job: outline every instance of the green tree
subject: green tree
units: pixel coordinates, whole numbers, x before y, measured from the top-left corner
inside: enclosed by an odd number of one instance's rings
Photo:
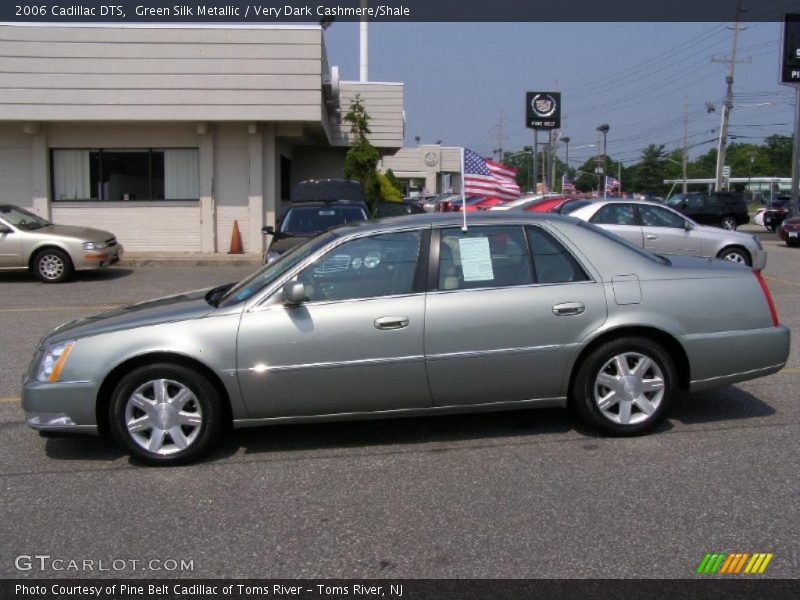
[[[384,201],[395,202],[402,202],[403,198],[403,194],[392,184],[388,176],[385,174],[378,172],[377,175],[377,179],[379,183],[380,192],[380,196]]]
[[[647,192],[664,191],[665,187],[663,181],[667,178],[667,155],[664,149],[665,145],[649,144],[642,152],[641,160],[635,165],[632,181],[632,191],[641,192]]]
[[[369,126],[370,118],[361,100],[360,94],[355,95],[343,120],[350,125],[350,131],[353,137],[349,148],[345,157],[344,172],[345,177],[362,183],[370,210],[374,211],[376,200],[380,197],[381,191],[380,184],[377,174],[377,165],[380,159],[379,153],[366,137],[371,133]]]
[[[769,175],[788,177],[791,175],[791,169],[793,146],[793,136],[779,135],[770,135],[765,140],[765,153],[769,162]]]
[[[400,194],[402,199],[404,192],[404,187],[401,181],[394,174],[392,169],[388,169],[385,174],[386,178],[388,179],[390,183]]]

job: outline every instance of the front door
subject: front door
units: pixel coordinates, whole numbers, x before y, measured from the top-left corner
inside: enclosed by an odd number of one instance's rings
[[[0,268],[15,267],[25,266],[22,263],[22,252],[21,235],[18,231],[14,230],[4,221],[0,218]]]
[[[443,229],[439,247],[438,288],[428,294],[425,341],[428,375],[434,406],[468,405],[563,397],[563,382],[567,364],[578,342],[605,321],[607,310],[603,285],[593,282],[570,253],[549,233],[537,226],[525,228],[518,226],[473,226],[465,233],[458,229]]]
[[[651,205],[641,204],[637,206],[641,220],[645,249],[655,253],[702,256],[702,236],[688,225],[685,217],[669,209]]]
[[[417,272],[422,234],[418,231],[383,234],[351,240],[332,249],[319,260],[303,269],[296,278],[305,285],[307,301],[295,306],[274,302],[243,314],[238,337],[237,370],[241,389],[251,417],[259,418],[366,412],[429,407],[431,403],[425,371],[423,344],[425,297]]]

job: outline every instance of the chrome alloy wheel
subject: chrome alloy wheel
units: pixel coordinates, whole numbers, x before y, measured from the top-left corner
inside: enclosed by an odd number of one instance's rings
[[[56,254],[45,254],[39,259],[38,264],[39,271],[46,279],[57,279],[62,276],[65,270],[66,266],[63,259]]]
[[[202,428],[203,420],[202,409],[194,393],[187,387],[179,382],[167,379],[157,379],[145,383],[137,388],[128,399],[125,406],[125,424],[132,439],[145,450],[163,456],[173,454],[189,447],[197,438]]]
[[[655,361],[643,354],[635,352],[627,352],[615,356],[606,362],[597,375],[593,388],[594,401],[604,417],[613,422],[624,425],[632,425],[644,422],[657,411],[665,392],[665,383],[662,371]]]
[[[724,254],[722,258],[726,260],[740,264],[747,264],[745,259],[743,255],[739,252],[729,252]]]

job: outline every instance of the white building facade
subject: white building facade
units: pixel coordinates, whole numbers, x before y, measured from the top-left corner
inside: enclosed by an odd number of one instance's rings
[[[263,251],[262,225],[274,223],[295,182],[310,178],[341,177],[349,129],[340,122],[353,97],[360,93],[371,119],[371,141],[383,155],[395,153],[404,143],[403,84],[340,82],[336,68],[328,65],[322,28],[315,26],[238,27],[234,26],[46,26],[0,25],[0,202],[26,207],[57,223],[93,226],[113,231],[130,252],[228,252],[234,219],[238,223],[246,253]]]

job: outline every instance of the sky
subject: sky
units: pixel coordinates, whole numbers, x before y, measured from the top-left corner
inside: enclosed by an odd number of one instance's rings
[[[665,144],[669,151],[683,146],[684,101],[688,103],[690,157],[700,155],[716,145],[728,65],[712,62],[712,57],[728,58],[732,48],[732,23],[369,23],[369,80],[405,82],[406,146],[415,146],[415,135],[425,144],[442,140],[443,145],[466,146],[488,157],[500,146],[499,123],[502,109],[504,120],[502,147],[512,152],[532,143],[534,133],[524,125],[525,91],[562,91],[562,135],[569,135],[570,164],[580,164],[596,153],[597,125],[609,123],[608,155],[627,164],[636,162],[647,143]],[[772,133],[792,134],[794,119],[794,90],[778,84],[782,24],[773,22],[743,23],[736,59],[751,61],[736,65],[731,129],[732,141],[759,143]],[[358,80],[358,23],[335,22],[325,33],[329,64],[339,65],[343,80]],[[713,102],[717,112],[707,113],[706,102]],[[559,144],[559,156],[564,157],[564,145]]]

